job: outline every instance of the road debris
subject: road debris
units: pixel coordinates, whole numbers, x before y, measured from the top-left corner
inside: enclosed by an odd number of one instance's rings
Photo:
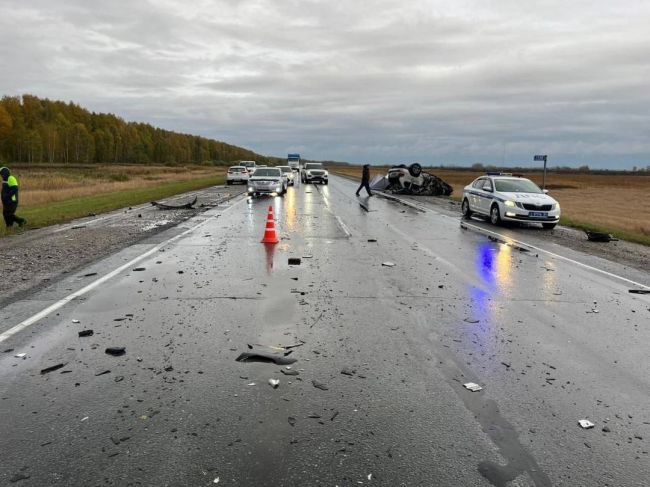
[[[650,294],[650,290],[646,289],[629,289],[628,292],[634,294]]]
[[[214,484],[218,484],[220,482],[220,478],[218,477],[216,477],[213,481]]]
[[[295,426],[296,422],[296,418],[294,417],[289,416],[288,419],[288,423],[293,427]]]
[[[329,390],[329,388],[326,384],[316,380],[312,380],[312,385],[316,388],[324,391]]]
[[[432,174],[423,171],[420,164],[414,163],[407,167],[405,164],[392,167],[386,176],[378,176],[374,178],[370,184],[371,189],[396,194],[439,196],[440,195],[449,196],[453,191],[453,187],[440,178]]]
[[[595,425],[594,423],[590,421],[585,419],[582,419],[578,421],[578,424],[584,429],[590,429],[594,427]]]
[[[390,267],[394,267],[396,264],[392,262],[388,261],[387,262],[383,262],[382,265],[383,266]]]
[[[24,358],[26,357],[26,353],[19,353],[13,356],[16,358]]]
[[[61,363],[43,369],[40,371],[41,375],[42,375],[55,371],[64,367],[68,363]]]
[[[77,324],[81,323],[79,322],[81,321],[77,319],[73,319],[72,322],[72,323]]]
[[[19,472],[11,477],[9,480],[11,483],[15,483],[20,481],[29,479],[31,476],[28,474],[23,472]]]
[[[299,258],[291,257],[289,258],[288,259],[288,265],[300,265],[301,263],[301,259]]]
[[[335,418],[339,415],[339,411],[337,410],[335,410],[330,418],[330,421],[334,421]]]
[[[107,347],[104,353],[114,356],[120,356],[125,354],[125,347]]]
[[[281,371],[284,375],[289,376],[298,376],[299,374],[299,372],[294,370],[291,370],[281,369]]]
[[[144,267],[138,267],[131,270],[135,271],[133,272],[139,272],[144,271],[147,269]]]
[[[341,370],[340,374],[345,375],[352,376],[356,374],[356,370],[349,367],[345,367]]]
[[[102,371],[101,371],[95,374],[95,376],[99,376],[103,375],[108,374],[112,371],[108,370],[104,370]]]
[[[269,385],[270,385],[275,389],[279,387],[280,383],[281,382],[277,379],[269,379],[268,381]]]
[[[481,386],[477,384],[472,382],[469,382],[462,385],[469,390],[473,392],[476,392],[482,390],[482,388]]]
[[[172,205],[161,203],[154,201],[151,202],[151,205],[156,207],[159,209],[164,210],[187,209],[192,209],[197,202],[197,196],[191,202],[183,204],[177,205]]]
[[[239,362],[255,362],[274,363],[278,365],[289,365],[297,362],[297,359],[282,356],[271,353],[258,351],[256,352],[244,352],[239,355],[235,360]]]
[[[94,335],[94,331],[91,329],[86,329],[88,330],[83,330],[78,332],[78,336],[81,337],[87,337],[92,336]]]
[[[603,242],[618,241],[619,239],[608,233],[599,232],[585,231],[588,240],[595,242]]]

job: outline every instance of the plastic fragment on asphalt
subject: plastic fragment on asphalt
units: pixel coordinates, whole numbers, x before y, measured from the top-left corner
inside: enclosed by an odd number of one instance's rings
[[[78,336],[81,337],[87,337],[92,336],[94,335],[94,331],[91,329],[87,329],[89,330],[83,330],[79,332],[78,331]]]
[[[303,255],[302,258],[305,259],[313,258],[313,256],[311,255]]]
[[[627,292],[634,294],[650,294],[650,290],[646,289],[629,289],[629,291]]]
[[[288,258],[288,265],[300,265],[301,263],[301,259],[292,257],[293,258]]]
[[[296,418],[290,416],[289,418],[288,416],[288,423],[293,427],[295,426],[296,422]]]
[[[291,370],[281,369],[281,371],[284,375],[291,376],[298,376],[299,374],[299,372],[294,370]]]
[[[276,379],[269,379],[268,381],[269,385],[271,385],[274,389],[279,387],[280,383],[280,381]]]
[[[255,386],[256,384],[255,382],[251,382],[246,385],[248,386]]]
[[[213,482],[214,484],[218,484],[220,480],[220,478],[218,477],[214,479]]]
[[[371,238],[367,240],[368,242],[372,243],[377,242],[377,239]]]
[[[462,385],[469,390],[473,392],[476,392],[482,390],[482,388],[481,386],[477,384],[472,382],[469,382]]]
[[[382,266],[390,267],[394,267],[396,264],[392,262],[386,261],[388,262],[384,262],[383,261]]]
[[[26,353],[20,353],[13,356],[16,358],[24,358],[26,357]]]
[[[47,373],[58,370],[59,369],[64,367],[67,363],[61,363],[43,369],[40,371],[41,375],[47,374]]]
[[[87,416],[83,418],[82,417],[81,422],[88,420],[90,418]]]
[[[72,322],[73,323],[77,324],[80,323],[80,320],[76,319],[73,319]]]
[[[349,367],[345,367],[341,370],[340,374],[345,375],[352,376],[356,374],[356,370]]]
[[[590,421],[585,419],[582,419],[578,421],[579,425],[584,429],[590,429],[594,427],[596,425]]]
[[[316,380],[312,380],[312,385],[316,388],[324,391],[329,390],[329,387],[325,384]]]
[[[134,268],[133,271],[136,272],[142,271],[146,270],[145,267],[136,267],[138,268]]]
[[[104,370],[102,371],[101,371],[95,374],[95,376],[99,376],[103,375],[108,374],[112,371],[108,370]]]
[[[242,352],[235,360],[239,362],[257,362],[274,363],[278,365],[288,365],[296,362],[296,359],[270,353],[262,352]]]
[[[104,353],[114,356],[120,356],[125,354],[125,347],[107,347]]]

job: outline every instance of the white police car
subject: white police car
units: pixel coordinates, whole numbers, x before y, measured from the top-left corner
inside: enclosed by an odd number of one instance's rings
[[[463,215],[468,219],[474,214],[488,217],[493,224],[497,225],[504,221],[513,221],[533,223],[541,223],[545,229],[551,229],[556,226],[560,218],[560,204],[529,179],[504,173],[488,173],[475,180],[463,189],[462,206]]]

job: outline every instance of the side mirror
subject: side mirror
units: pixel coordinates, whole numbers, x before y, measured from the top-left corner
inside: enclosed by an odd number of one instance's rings
[[[548,189],[544,189],[542,190],[544,194],[548,194],[549,190]]]

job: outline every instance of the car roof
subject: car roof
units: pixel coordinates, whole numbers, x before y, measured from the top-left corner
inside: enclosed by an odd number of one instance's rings
[[[234,165],[236,166],[231,166],[229,167],[230,169],[235,168],[245,168],[245,166],[239,165]]]

